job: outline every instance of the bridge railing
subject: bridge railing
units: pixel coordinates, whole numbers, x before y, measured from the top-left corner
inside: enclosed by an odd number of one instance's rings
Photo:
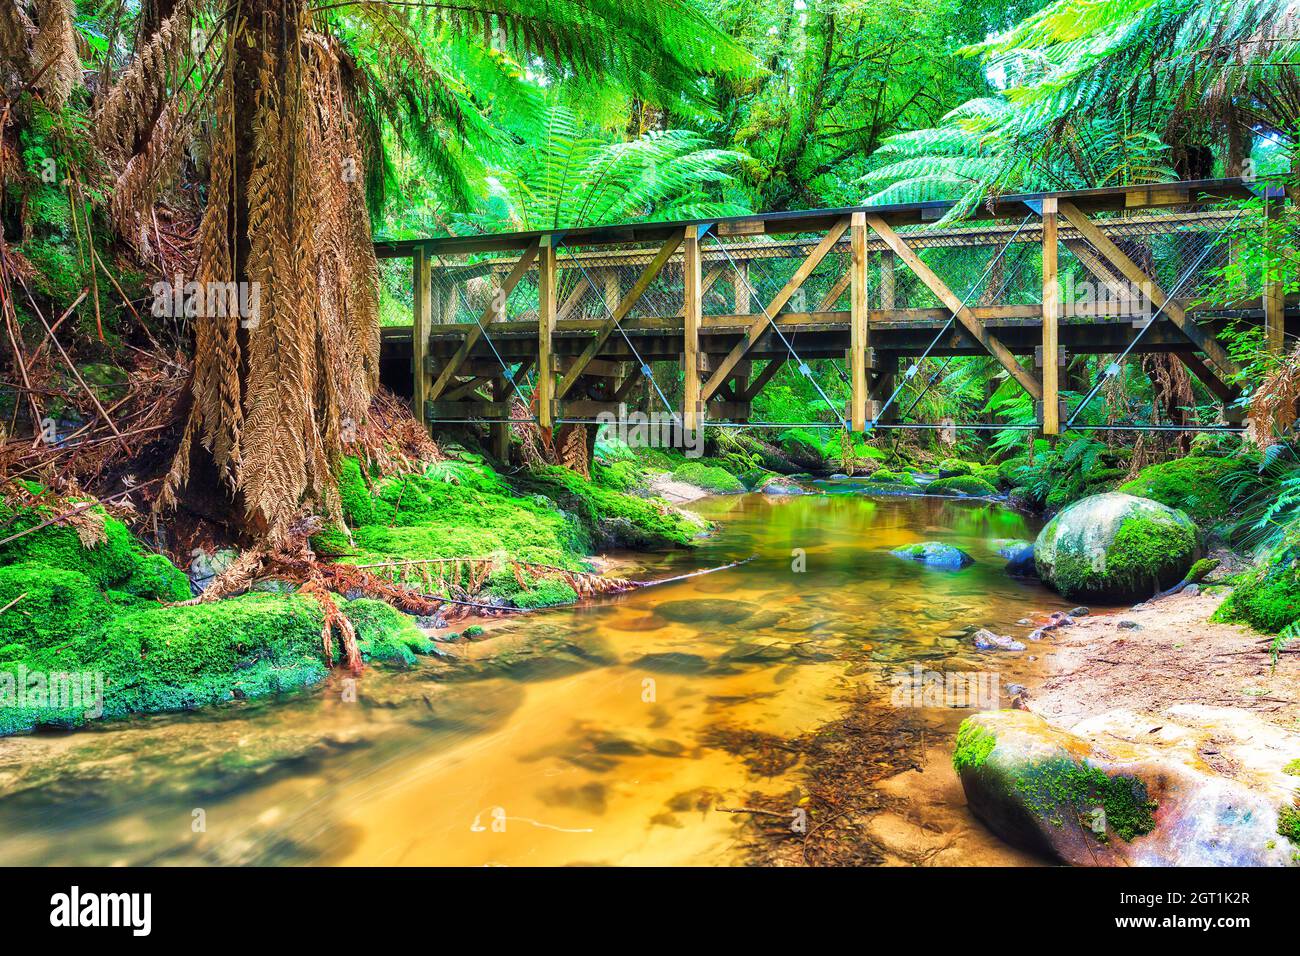
[[[844,327],[852,334],[844,365],[855,395],[845,416],[859,429],[879,407],[893,375],[873,360],[871,331],[903,324],[950,326],[984,346],[1039,401],[1045,431],[1057,427],[1055,365],[1042,354],[1059,355],[1056,334],[1061,323],[1141,320],[1159,311],[1188,335],[1190,347],[1205,352],[1222,379],[1230,376],[1231,365],[1186,313],[1244,303],[1262,309],[1272,337],[1280,340],[1281,305],[1266,287],[1228,289],[1222,277],[1240,235],[1260,226],[1259,190],[1239,181],[1214,182],[1002,198],[983,208],[979,220],[954,224],[939,222],[947,206],[935,203],[746,217],[710,223],[647,223],[596,229],[380,244],[379,254],[413,258],[417,407],[453,396],[480,409],[521,390],[515,378],[525,364],[516,349],[508,362],[492,342],[519,336],[538,341],[531,377],[540,380],[542,422],[554,420],[554,403],[570,400],[576,382],[609,377],[611,395],[620,392],[620,372],[599,359],[604,348],[635,365],[664,360],[663,348],[645,337],[672,333],[688,376],[681,409],[689,424],[709,414],[710,402],[740,407],[729,398],[748,393],[752,342],[774,330],[802,368],[798,344],[781,329]],[[1000,342],[996,324],[1017,322],[1042,325],[1041,374],[1022,367]],[[744,336],[726,349],[700,337],[730,327]],[[556,337],[578,340],[555,349]],[[478,389],[489,387],[497,401],[489,401]],[[428,342],[443,344],[428,358]]]

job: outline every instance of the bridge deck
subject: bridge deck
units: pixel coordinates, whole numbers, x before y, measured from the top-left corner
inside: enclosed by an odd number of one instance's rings
[[[1225,403],[1236,395],[1238,369],[1216,337],[1230,320],[1263,327],[1269,347],[1278,349],[1300,313],[1275,287],[1228,280],[1240,240],[1265,212],[1250,201],[1259,191],[1237,180],[1004,198],[981,209],[979,222],[937,226],[948,206],[934,203],[776,214],[702,223],[643,223],[594,229],[378,244],[379,255],[413,259],[414,330],[385,329],[383,346],[390,369],[411,353],[417,414],[433,420],[505,419],[518,395],[530,400],[543,427],[617,408],[657,362],[678,363],[685,380],[671,395],[689,428],[708,420],[747,420],[754,397],[782,364],[834,359],[845,364],[853,388],[845,423],[858,430],[874,422],[897,385],[900,363],[920,356],[989,355],[1037,401],[1044,433],[1060,430],[1059,369],[1066,353],[1174,352]]]

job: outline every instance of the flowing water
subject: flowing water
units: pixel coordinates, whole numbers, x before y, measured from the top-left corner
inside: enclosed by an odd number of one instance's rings
[[[311,863],[400,865],[721,864],[744,862],[743,818],[716,807],[744,805],[749,794],[799,791],[801,767],[761,767],[717,744],[719,728],[794,737],[841,717],[855,692],[889,705],[900,675],[913,681],[918,671],[981,672],[1006,684],[1033,672],[1034,647],[1020,655],[977,654],[963,630],[974,624],[1024,637],[1016,619],[1062,606],[1039,584],[1006,576],[995,550],[997,539],[1031,537],[1037,529],[1021,516],[989,503],[928,498],[868,498],[841,482],[824,495],[772,499],[757,495],[709,499],[694,505],[720,527],[695,553],[638,558],[637,577],[661,577],[756,556],[739,567],[623,595],[591,605],[490,622],[485,640],[447,646],[457,663],[429,660],[406,672],[368,670],[350,695],[342,676],[293,697],[105,724],[90,730],[0,740],[0,864]],[[959,572],[933,570],[890,556],[889,549],[923,539],[952,542],[977,561]],[[903,702],[925,704],[911,714],[944,739],[966,713],[951,701],[909,696]],[[930,821],[932,831],[950,826],[950,815]]]

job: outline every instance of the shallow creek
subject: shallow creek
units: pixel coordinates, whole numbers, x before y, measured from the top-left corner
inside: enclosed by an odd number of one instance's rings
[[[1032,537],[1038,528],[1018,514],[981,501],[863,497],[850,482],[831,485],[826,495],[773,498],[760,495],[707,499],[693,505],[720,527],[695,553],[630,558],[637,578],[660,578],[755,555],[739,567],[572,608],[488,622],[483,640],[445,647],[459,662],[430,660],[407,672],[367,670],[350,702],[342,677],[290,698],[105,724],[92,730],[0,740],[0,864],[313,863],[398,865],[723,864],[745,862],[745,814],[717,812],[757,793],[799,792],[802,768],[796,765],[768,775],[715,743],[719,727],[794,737],[841,717],[855,694],[889,707],[895,676],[913,669],[994,672],[1004,688],[1035,674],[1035,644],[1022,654],[976,653],[963,629],[976,624],[1024,639],[1016,620],[1064,606],[1038,583],[1008,577],[995,550],[997,538]],[[942,762],[949,735],[968,711],[924,698],[908,717],[934,731],[926,778],[928,793],[911,812],[912,822],[941,835],[965,815]],[[955,543],[977,560],[958,573],[933,570],[890,556],[889,549],[923,539]],[[960,840],[941,862],[1017,862],[976,838],[964,858]]]

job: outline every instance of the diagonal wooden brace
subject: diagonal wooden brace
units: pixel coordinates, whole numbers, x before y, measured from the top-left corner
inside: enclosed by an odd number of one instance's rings
[[[1010,351],[961,301],[947,286],[879,216],[867,215],[867,222],[890,248],[950,311],[973,338],[982,345],[1035,400],[1042,399],[1042,385],[1036,377],[1021,366]]]
[[[747,328],[741,340],[720,362],[702,388],[701,400],[707,402],[718,390],[723,382],[730,377],[734,368],[745,356],[764,329],[775,320],[780,311],[794,295],[849,228],[850,219],[846,217],[838,220],[828,233],[808,255],[785,286],[775,297],[764,312]]]
[[[1070,201],[1061,198],[1058,205],[1059,212],[1076,228],[1081,236],[1089,241],[1106,260],[1120,272],[1129,283],[1159,309],[1204,353],[1210,364],[1222,378],[1229,380],[1242,376],[1242,370],[1210,332],[1202,328],[1176,303],[1094,223],[1090,220]]]
[[[631,310],[682,243],[684,238],[684,232],[668,239],[634,285],[605,322],[556,387],[555,398],[563,399],[583,372],[590,361],[595,358],[609,337]]]
[[[428,400],[437,400],[447,388],[460,368],[468,358],[474,346],[484,333],[484,328],[497,313],[496,302],[490,302],[476,323],[467,332],[465,339],[450,359],[428,392]],[[530,269],[539,249],[539,242],[535,239],[527,248],[503,283],[496,295],[502,303],[507,299],[524,274]]]

